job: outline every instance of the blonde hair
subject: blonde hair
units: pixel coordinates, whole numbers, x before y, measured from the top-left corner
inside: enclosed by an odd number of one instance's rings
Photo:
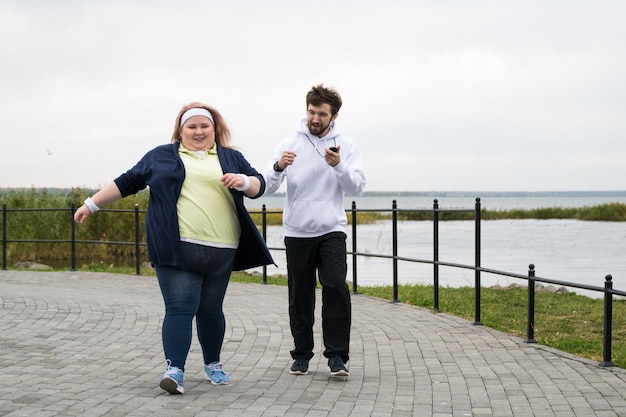
[[[180,123],[182,115],[188,110],[194,108],[202,108],[208,110],[213,117],[214,121],[215,139],[219,146],[227,148],[232,147],[231,142],[231,135],[230,131],[226,125],[225,121],[221,114],[216,109],[201,102],[193,102],[183,106],[176,117],[174,130],[172,136],[171,143],[180,142],[182,140]]]

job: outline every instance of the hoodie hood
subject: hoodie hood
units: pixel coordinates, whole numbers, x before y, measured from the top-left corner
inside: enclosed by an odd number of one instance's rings
[[[331,121],[330,126],[330,130],[325,136],[320,138],[312,134],[309,129],[307,123],[307,118],[302,119],[299,127],[297,131],[299,133],[305,134],[313,140],[320,140],[324,141],[331,140],[339,136],[340,132],[336,128],[335,121]]]

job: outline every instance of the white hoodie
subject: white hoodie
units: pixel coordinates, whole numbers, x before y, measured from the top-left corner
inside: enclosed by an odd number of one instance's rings
[[[278,190],[284,179],[288,180],[283,215],[283,224],[286,237],[302,237],[307,238],[320,236],[335,231],[344,231],[344,227],[347,223],[344,206],[344,195],[353,196],[359,194],[364,188],[366,181],[359,152],[354,142],[340,133],[335,127],[335,123],[331,121],[331,129],[327,135],[321,138],[310,133],[307,124],[307,120],[303,119],[299,128],[295,134],[282,140],[276,147],[272,158],[265,169],[264,176],[266,183],[265,194],[270,194]],[[293,151],[296,155],[294,163],[281,172],[273,171],[273,164],[279,160],[284,151]],[[340,162],[333,168],[324,161],[324,149],[334,146],[340,147]]]

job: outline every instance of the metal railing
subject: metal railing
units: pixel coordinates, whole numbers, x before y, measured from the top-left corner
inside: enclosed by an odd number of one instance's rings
[[[441,209],[438,205],[438,200],[434,200],[432,209],[398,209],[396,200],[393,200],[391,209],[357,209],[356,202],[352,202],[352,208],[346,211],[350,214],[352,250],[347,253],[352,257],[352,292],[358,294],[358,257],[364,257],[392,259],[393,302],[398,302],[398,262],[407,262],[429,264],[433,265],[433,310],[439,313],[439,270],[440,266],[474,270],[474,325],[482,325],[481,318],[481,273],[487,273],[521,279],[527,281],[528,294],[526,343],[537,343],[534,337],[535,320],[534,316],[536,284],[541,283],[556,285],[603,293],[604,299],[603,358],[599,365],[605,367],[614,367],[612,360],[612,338],[613,296],[626,296],[626,292],[614,289],[611,275],[606,275],[603,287],[594,286],[535,276],[535,265],[529,264],[528,275],[524,275],[481,267],[481,207],[480,198],[476,198],[474,209]],[[140,242],[140,213],[146,213],[136,205],[134,210],[121,210],[103,209],[102,211],[126,213],[134,213],[135,242],[122,242],[87,240],[76,239],[73,217],[75,210],[74,204],[70,208],[54,209],[10,209],[3,205],[2,214],[2,269],[7,270],[6,252],[8,243],[71,243],[70,270],[74,271],[76,267],[76,244],[134,245],[136,274],[141,275],[141,246],[145,246],[146,242]],[[473,213],[474,221],[474,265],[447,262],[439,260],[439,233],[440,213],[460,212]],[[52,210],[69,212],[70,239],[62,240],[8,239],[7,217],[10,212],[39,211],[50,211]],[[433,259],[419,259],[398,256],[398,212],[413,212],[432,213],[433,225]],[[392,254],[376,254],[359,252],[357,248],[358,214],[364,212],[391,213]],[[268,210],[264,204],[261,210],[249,210],[249,213],[261,213],[261,234],[267,242],[267,214],[280,214],[283,210]],[[267,284],[267,267],[263,266],[262,283]],[[284,248],[270,247],[270,250],[285,250]]]
[[[598,365],[605,367],[614,367],[612,360],[611,343],[612,339],[613,295],[626,296],[626,291],[613,289],[612,275],[606,275],[604,287],[595,286],[576,283],[535,276],[535,268],[533,264],[529,265],[528,276],[524,275],[481,267],[481,205],[480,198],[476,198],[474,209],[441,209],[438,205],[438,200],[434,200],[433,209],[398,209],[396,200],[392,200],[392,209],[357,209],[355,201],[350,208],[352,249],[348,254],[352,256],[353,293],[358,294],[358,257],[384,258],[392,260],[393,302],[398,302],[398,261],[428,264],[433,264],[433,308],[435,312],[439,312],[439,267],[443,266],[474,270],[474,325],[482,325],[481,318],[481,283],[482,273],[487,273],[525,280],[528,284],[527,331],[525,342],[530,343],[537,343],[534,338],[535,318],[534,319],[536,283],[550,284],[604,293],[604,300],[603,359]],[[474,214],[474,265],[446,262],[439,260],[439,213],[464,212]],[[398,256],[398,212],[415,212],[432,213],[433,223],[433,259],[422,259],[403,257]],[[392,250],[392,255],[365,253],[357,251],[358,212],[375,212],[380,213],[391,212]],[[264,204],[261,211],[262,219],[263,236],[267,242],[266,235],[267,214],[279,213],[283,211],[268,211]],[[267,283],[267,268],[263,266],[263,282]],[[269,248],[273,250],[284,250],[284,248]]]
[[[7,270],[7,245],[10,243],[70,243],[70,271],[76,271],[76,244],[92,244],[134,246],[134,257],[136,274],[140,276],[141,270],[141,254],[140,247],[146,246],[146,243],[140,241],[142,223],[140,223],[140,213],[146,213],[146,210],[139,210],[139,206],[136,204],[133,210],[115,209],[102,209],[101,212],[134,213],[134,242],[86,240],[76,239],[76,224],[73,219],[76,209],[73,203],[70,208],[17,208],[15,209],[7,208],[5,203],[2,209],[2,269]],[[12,212],[68,212],[68,218],[70,237],[69,239],[8,239],[7,222],[8,214]]]

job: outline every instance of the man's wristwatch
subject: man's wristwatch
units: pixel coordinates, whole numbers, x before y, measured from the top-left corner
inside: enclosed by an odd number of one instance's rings
[[[281,172],[285,170],[283,168],[282,170],[279,166],[279,165],[277,160],[273,166],[273,170],[276,172]]]

